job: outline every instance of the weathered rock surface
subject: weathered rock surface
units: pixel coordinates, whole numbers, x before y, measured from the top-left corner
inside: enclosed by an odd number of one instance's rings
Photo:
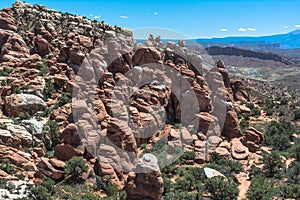
[[[44,101],[40,98],[34,95],[28,94],[15,94],[5,97],[4,103],[5,111],[9,114],[7,115],[17,117],[20,112],[27,113],[31,115],[32,115],[39,111],[43,111],[45,109],[46,105]]]
[[[132,173],[134,172],[129,173],[126,183],[125,188],[126,191],[128,196],[128,199],[134,200],[145,199],[157,200],[161,199],[164,190],[163,186],[163,182],[157,162],[157,160],[155,156],[151,154],[144,154],[142,158],[141,157],[137,165],[136,170],[140,172],[141,173]]]
[[[260,146],[261,142],[262,144],[263,137],[263,133],[262,133],[254,128],[253,127],[249,127],[246,131],[246,135],[241,138],[241,142],[248,148],[250,152],[256,152],[256,151]]]

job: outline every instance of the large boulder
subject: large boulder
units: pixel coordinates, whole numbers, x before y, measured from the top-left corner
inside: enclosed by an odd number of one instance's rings
[[[231,151],[232,157],[238,160],[246,160],[248,158],[249,152],[248,148],[241,143],[240,139],[236,138],[234,138],[231,142]]]
[[[13,116],[16,117],[21,112],[27,113],[31,115],[34,115],[36,112],[45,110],[46,104],[41,98],[31,94],[12,94],[12,95],[5,97],[4,104],[5,110],[9,116]]]
[[[142,158],[140,158],[136,168],[137,173],[133,172],[129,173],[126,184],[125,185],[125,189],[127,193],[127,198],[131,200],[149,199],[154,200],[160,200],[162,196],[164,190],[163,183],[163,179],[162,179],[159,167],[157,163],[157,158],[152,154],[144,154]]]
[[[246,130],[246,134],[241,138],[241,142],[248,148],[250,152],[254,152],[259,148],[261,143],[263,139],[263,133],[262,133],[254,128],[252,127],[250,127]]]

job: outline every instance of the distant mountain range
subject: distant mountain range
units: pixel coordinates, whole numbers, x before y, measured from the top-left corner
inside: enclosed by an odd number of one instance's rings
[[[236,46],[248,49],[272,49],[276,48],[281,49],[291,49],[300,48],[300,29],[299,29],[286,34],[281,34],[268,36],[252,37],[233,37],[219,38],[203,39],[200,38],[198,39],[193,40],[201,43],[205,46]]]

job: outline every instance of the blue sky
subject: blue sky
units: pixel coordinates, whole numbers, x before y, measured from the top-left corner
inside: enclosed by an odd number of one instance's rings
[[[289,32],[296,29],[300,29],[300,0],[202,0],[180,0],[165,1],[159,0],[126,0],[128,1],[114,0],[110,1],[104,0],[96,0],[98,1],[88,0],[83,1],[75,0],[26,0],[24,1],[33,4],[41,4],[56,10],[86,16],[92,19],[102,20],[109,24],[133,29],[147,27],[158,27],[170,29],[177,31],[186,36],[191,38],[206,37],[245,36],[252,36],[276,34]],[[0,8],[9,7],[16,1],[13,0],[0,0]]]

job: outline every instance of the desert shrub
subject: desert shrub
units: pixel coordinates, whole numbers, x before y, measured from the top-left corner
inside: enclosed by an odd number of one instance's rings
[[[62,92],[60,98],[59,96],[58,101],[55,106],[57,108],[62,106],[66,104],[71,102],[71,95],[70,93]]]
[[[205,190],[210,193],[211,198],[215,200],[233,200],[238,198],[238,194],[239,190],[238,189],[238,185],[230,179],[227,179],[221,176],[217,176],[210,178],[206,179],[204,184],[205,186]]]
[[[276,149],[280,150],[284,150],[290,147],[290,143],[292,138],[292,134],[295,132],[295,128],[291,123],[287,122],[279,122],[273,121],[268,125],[267,130],[265,136],[265,144],[268,145],[269,145]]]
[[[68,174],[70,174],[74,180],[78,180],[83,172],[86,172],[88,168],[86,164],[86,163],[82,157],[80,157],[74,156],[74,157],[67,161],[66,164],[65,172]]]
[[[54,191],[54,187],[55,183],[52,179],[47,177],[48,178],[45,178],[42,182],[42,186],[46,188],[49,193],[53,193]]]
[[[189,152],[185,152],[181,155],[180,159],[183,164],[193,164],[194,162],[195,157],[196,155],[195,151],[187,151]]]
[[[244,119],[243,118],[240,122],[240,127],[243,133],[244,132],[245,132],[249,126],[249,121]]]
[[[165,194],[171,191],[174,187],[173,188],[173,183],[171,181],[169,177],[168,179],[168,176],[164,173],[162,173],[162,177],[164,185],[164,194]]]
[[[9,74],[13,72],[13,70],[15,69],[11,68],[4,67],[2,71],[0,72],[0,76],[9,76]]]
[[[284,98],[282,100],[281,98],[280,104],[283,105],[287,105],[288,103],[288,99]]]
[[[2,178],[0,178],[0,189],[5,189],[7,182],[8,181]]]
[[[56,121],[50,120],[45,124],[45,126],[43,128],[43,133],[45,145],[47,149],[47,150],[51,150],[59,141],[59,127]]]
[[[37,65],[37,68],[39,71],[38,75],[41,76],[43,76],[49,73],[49,68],[46,60],[44,59],[42,59],[41,63]]]
[[[250,200],[270,200],[274,197],[277,192],[277,191],[274,187],[274,183],[271,181],[262,176],[259,176],[251,181],[251,183],[247,192],[247,198]]]
[[[46,80],[45,78],[45,86],[43,90],[44,95],[46,99],[50,98],[52,94],[54,91],[54,86],[51,80],[52,79],[47,78]]]
[[[191,200],[191,199],[195,200],[199,200],[203,199],[201,194],[197,193],[198,194],[185,191],[180,191],[174,190],[176,191],[172,191],[166,194],[162,197],[162,200],[172,200],[176,199],[185,200]]]
[[[178,123],[175,123],[173,126],[174,129],[181,129],[182,128],[182,124]]]
[[[156,143],[152,144],[152,148],[150,149],[145,149],[143,152],[143,154],[146,153],[158,152],[158,153],[166,150],[167,144],[167,140],[168,142],[167,138],[162,138]]]
[[[36,200],[50,200],[51,198],[51,197],[46,188],[42,186],[34,186],[36,187],[32,187],[29,192],[29,195],[28,195],[31,199]]]
[[[3,159],[1,164],[0,165],[0,169],[4,171],[9,174],[14,174],[16,172],[16,168],[12,165],[9,159],[5,158],[6,159]]]
[[[283,184],[285,185],[280,185],[278,188],[278,194],[277,196],[282,198],[285,199],[299,199],[300,197],[300,185],[298,184]]]
[[[105,186],[105,191],[108,196],[112,196],[114,197],[118,195],[119,191],[118,186],[114,184],[113,184],[110,182],[109,181],[106,187]]]
[[[288,149],[286,148],[290,147],[290,144],[292,137],[293,132],[294,134],[295,128],[290,122],[280,122],[272,121],[268,126],[265,136],[265,144],[268,145],[269,145],[276,149],[283,150]]]
[[[220,165],[218,166],[222,166],[223,170],[222,171],[226,170],[226,174],[230,173],[228,174],[238,173],[242,171],[243,171],[243,167],[241,163],[239,162],[226,159],[223,158],[218,154],[214,152],[214,153],[211,154],[210,163]]]
[[[254,104],[250,102],[248,102],[244,105],[247,107],[251,110],[255,108]]]
[[[287,177],[289,182],[293,184],[297,184],[300,185],[300,162],[293,162],[289,167],[287,170]]]
[[[262,169],[262,173],[263,173],[265,177],[269,178],[273,178],[274,177],[278,178],[282,177],[283,174],[282,173],[284,166],[283,162],[281,161],[281,157],[278,151],[273,151],[270,153],[264,152],[262,153],[262,157],[260,160],[264,165]]]
[[[250,111],[252,112],[252,116],[259,117],[261,114],[261,110],[259,108],[255,107]]]
[[[176,183],[174,186],[175,190],[182,191],[190,191],[194,189],[194,184],[196,180],[195,179],[190,173],[186,173],[183,177],[179,177],[175,179]]]
[[[266,112],[266,116],[272,116],[275,111],[274,109],[267,109]]]
[[[7,125],[5,124],[0,124],[0,129],[7,130]]]
[[[24,180],[25,178],[24,174],[17,174],[16,177],[20,180]]]
[[[19,112],[18,115],[19,120],[28,120],[33,116],[30,116],[30,114],[26,112]]]
[[[127,199],[127,195],[126,191],[122,190],[119,194],[119,200],[126,200]]]
[[[102,179],[100,176],[96,176],[96,188],[97,190],[104,189],[106,185],[105,181],[103,180]]]
[[[13,93],[17,94],[21,94],[22,93],[20,88],[16,87],[18,88],[14,88]]]
[[[252,179],[260,175],[261,173],[261,169],[258,167],[254,165],[251,165],[250,169],[248,171],[250,180],[251,179]]]
[[[46,107],[43,113],[43,117],[48,117],[50,115],[53,110],[52,108]]]
[[[294,120],[298,121],[299,119],[300,121],[300,109],[296,109],[295,111],[294,109]]]
[[[101,198],[99,196],[94,194],[90,192],[87,192],[87,193],[80,195],[80,199],[85,200],[98,200]]]

